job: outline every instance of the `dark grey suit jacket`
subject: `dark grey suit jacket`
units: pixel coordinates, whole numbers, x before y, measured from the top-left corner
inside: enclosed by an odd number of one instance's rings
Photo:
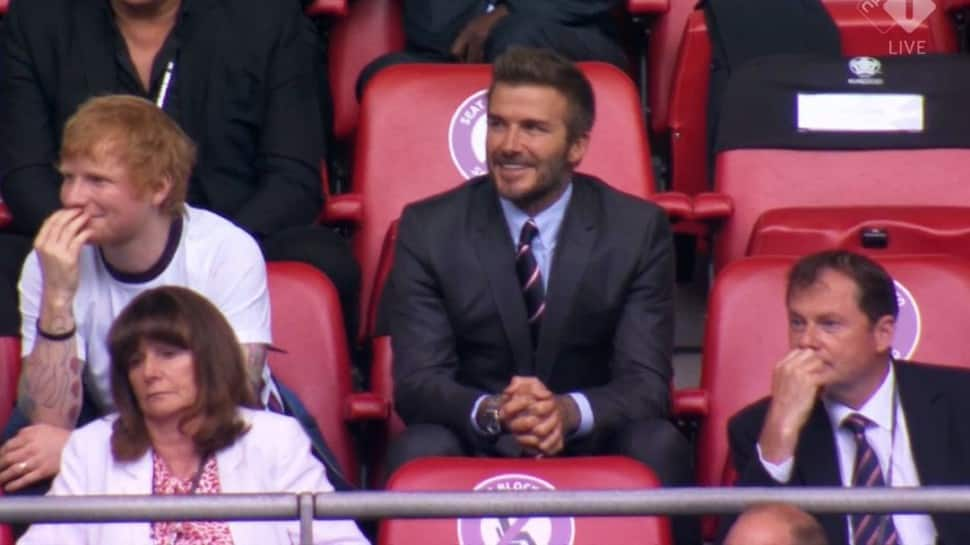
[[[912,452],[921,484],[927,486],[970,484],[970,394],[970,371],[908,362],[894,362],[901,405],[905,413]],[[820,401],[815,407],[799,438],[791,482],[786,486],[842,486],[835,444],[830,421]],[[738,484],[742,486],[784,486],[773,480],[763,467],[756,452],[756,445],[771,399],[764,399],[740,411],[730,420],[728,430],[733,463],[739,474]],[[970,543],[970,517],[962,514],[939,514],[931,516],[939,534],[939,543],[950,545]],[[847,545],[847,519],[843,514],[817,516],[832,545]]]
[[[580,392],[586,395],[594,412],[595,431],[616,429],[621,423],[668,414],[673,322],[673,265],[671,232],[665,215],[657,206],[617,191],[590,176],[574,175],[573,193],[562,224],[548,282],[546,312],[537,348],[533,354],[524,302],[515,271],[513,243],[493,183],[486,177],[477,178],[458,188],[407,207],[401,219],[394,264],[385,293],[393,345],[396,410],[407,423],[432,423],[446,426],[468,438],[473,437],[468,415],[481,394],[501,392],[513,375],[535,375],[554,393]]]

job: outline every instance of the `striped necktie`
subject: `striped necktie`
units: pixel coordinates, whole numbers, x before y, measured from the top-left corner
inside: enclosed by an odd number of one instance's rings
[[[857,413],[852,413],[843,419],[842,426],[853,432],[857,445],[854,469],[852,479],[852,487],[882,487],[886,486],[876,453],[865,436],[865,430],[874,424],[871,420]],[[850,515],[851,526],[854,545],[896,545],[900,542],[890,514],[857,514]]]
[[[545,307],[545,295],[541,272],[532,249],[532,242],[538,234],[538,229],[533,219],[530,218],[523,226],[520,235],[516,257],[516,270],[525,300],[533,347],[536,348],[540,329]]]

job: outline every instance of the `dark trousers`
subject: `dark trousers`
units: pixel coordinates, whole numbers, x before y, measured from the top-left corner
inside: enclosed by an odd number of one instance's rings
[[[496,23],[484,45],[484,60],[490,63],[510,47],[517,46],[552,49],[572,61],[599,61],[611,63],[625,70],[628,63],[626,54],[615,38],[610,36],[599,26],[594,24],[588,25],[568,26],[552,21],[536,19],[534,15],[523,15],[509,14]],[[356,88],[359,100],[367,83],[378,71],[391,65],[407,63],[443,63],[456,62],[448,50],[409,49],[403,52],[391,53],[374,60],[361,71]]]
[[[657,418],[633,422],[614,432],[594,432],[589,436],[568,442],[563,456],[616,455],[630,457],[651,468],[664,486],[693,486],[695,482],[693,475],[692,452],[687,439],[667,420]],[[408,426],[390,445],[387,458],[387,476],[407,462],[418,458],[432,456],[473,456],[488,457],[514,455],[517,446],[512,436],[504,436],[494,443],[467,439],[442,426],[426,424]],[[701,541],[699,521],[695,516],[672,516],[671,520],[675,545],[699,545]]]

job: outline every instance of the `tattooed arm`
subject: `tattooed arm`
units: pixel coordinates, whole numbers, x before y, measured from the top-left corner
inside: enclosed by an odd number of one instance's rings
[[[18,391],[18,407],[34,423],[45,423],[69,429],[74,428],[81,405],[83,361],[78,357],[76,336],[71,334],[76,328],[73,311],[74,298],[79,284],[78,266],[81,249],[90,237],[87,214],[78,209],[62,209],[51,215],[41,227],[34,244],[40,268],[42,283],[34,343],[30,353],[24,360]],[[64,184],[70,183],[67,176]],[[34,324],[23,324],[28,328]]]

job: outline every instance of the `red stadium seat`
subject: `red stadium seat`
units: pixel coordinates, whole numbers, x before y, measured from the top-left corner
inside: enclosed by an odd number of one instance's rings
[[[723,478],[734,474],[728,464],[727,423],[730,417],[745,406],[769,394],[773,365],[788,352],[787,314],[785,304],[786,275],[795,257],[750,257],[733,262],[717,275],[710,295],[699,389],[677,392],[678,402],[689,400],[694,411],[702,415],[697,442],[698,482],[704,487],[731,483]],[[950,256],[918,256],[897,255],[878,258],[898,283],[897,292],[901,303],[894,349],[898,357],[931,363],[970,367],[970,336],[966,335],[965,325],[970,319],[970,307],[964,303],[970,299],[970,261]],[[705,535],[713,536],[709,525]]]
[[[21,367],[21,345],[19,337],[13,336],[0,337],[0,430],[5,427],[16,402],[18,381]]]
[[[670,0],[668,8],[655,19],[651,32],[648,47],[648,103],[650,114],[650,129],[655,133],[665,133],[670,129],[669,116],[671,110],[670,99],[678,94],[671,89],[679,60],[683,54],[680,49],[696,42],[685,38],[688,27],[688,18],[694,11],[698,0]]]
[[[634,460],[620,457],[589,457],[544,459],[424,458],[405,465],[389,480],[388,489],[396,491],[559,490],[645,489],[658,487],[660,483],[651,471]],[[664,545],[672,543],[667,518],[653,517],[521,517],[511,518],[410,520],[389,519],[381,521],[377,541],[379,545],[398,545],[416,543],[427,545],[474,545],[486,543],[547,543],[551,545],[600,545],[636,543],[644,545]],[[508,538],[507,532],[516,532],[520,539]]]
[[[347,424],[349,420],[386,417],[383,407],[373,408],[369,394],[351,394],[350,362],[343,319],[336,290],[327,277],[309,265],[293,262],[272,262],[267,265],[268,281],[271,300],[273,345],[283,351],[270,351],[269,364],[275,376],[296,393],[314,419],[348,479],[353,484],[359,483],[359,466]]]
[[[349,139],[356,129],[359,112],[358,102],[355,93],[356,82],[361,71],[367,64],[381,55],[403,49],[405,42],[401,18],[400,0],[357,0],[352,2],[346,16],[336,22],[329,35],[329,76],[332,92],[334,120],[334,132],[337,139],[343,141]]]
[[[878,219],[888,219],[888,207],[930,207],[970,201],[970,187],[961,172],[970,161],[970,149],[929,149],[845,151],[754,149],[739,149],[719,153],[715,173],[716,189],[720,194],[701,194],[695,198],[695,210],[704,215],[710,206],[722,207],[725,194],[733,204],[733,213],[724,221],[715,240],[714,261],[716,270],[746,254],[752,232],[759,217],[768,210],[797,207],[839,207],[848,203],[861,207],[882,207]],[[838,213],[830,209],[827,218]],[[910,217],[915,219],[919,213],[913,212]]]
[[[0,200],[0,229],[2,229],[9,225],[12,220],[12,216],[10,213],[8,208]]]
[[[382,71],[371,81],[365,94],[355,149],[352,194],[333,197],[327,205],[327,219],[352,221],[359,226],[354,238],[354,253],[361,264],[363,283],[360,315],[366,317],[372,303],[372,291],[381,247],[389,226],[399,215],[406,204],[454,187],[464,179],[483,173],[485,92],[491,77],[488,65],[397,65]],[[582,65],[593,85],[597,100],[597,117],[588,152],[579,170],[601,177],[619,189],[638,196],[654,199],[673,215],[688,215],[691,202],[683,195],[655,194],[649,146],[645,138],[636,89],[631,81],[623,72],[607,64],[590,63]]]
[[[790,208],[770,210],[761,215],[752,231],[746,255],[801,255],[832,248],[841,248],[877,257],[881,254],[947,254],[970,258],[970,207],[868,207],[809,208]]]
[[[658,22],[650,53],[652,131],[659,134],[670,132],[671,189],[689,194],[705,191],[709,186],[707,152],[707,110],[711,48],[704,15],[700,9],[685,16],[684,5],[693,6],[694,0],[671,1],[675,4]],[[920,20],[921,13],[902,25],[881,7],[863,12],[859,0],[822,0],[840,31],[843,55],[847,57],[862,56],[884,56],[935,53],[956,53],[959,49],[958,35],[948,13],[961,6],[944,5]],[[682,39],[672,38],[682,28]]]
[[[314,0],[305,7],[305,13],[310,16],[333,15],[345,15],[348,9],[347,0]]]

